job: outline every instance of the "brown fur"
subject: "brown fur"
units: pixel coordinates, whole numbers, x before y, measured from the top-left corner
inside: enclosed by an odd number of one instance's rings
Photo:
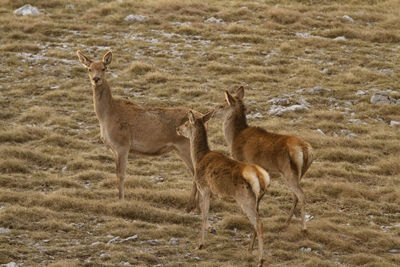
[[[129,152],[136,154],[154,156],[165,154],[174,149],[193,174],[194,170],[190,155],[190,147],[188,138],[177,135],[176,128],[187,120],[187,113],[190,109],[183,107],[171,108],[139,106],[130,102],[114,99],[112,96],[110,88],[105,78],[105,72],[112,59],[112,55],[111,51],[107,52],[104,56],[102,61],[93,62],[90,58],[84,55],[81,51],[77,51],[80,62],[88,69],[90,79],[92,86],[94,107],[100,126],[101,138],[108,148],[109,147],[115,156],[117,177],[119,178],[119,198],[124,200],[124,185],[126,165]],[[193,185],[190,202],[188,208],[190,211],[194,206],[194,202],[197,186]],[[202,115],[197,112],[193,111],[198,116]]]
[[[224,131],[225,139],[231,147],[232,157],[237,160],[256,164],[271,172],[279,172],[284,176],[288,185],[294,196],[294,203],[287,220],[289,224],[299,199],[301,203],[302,230],[306,231],[305,210],[305,197],[299,183],[311,164],[313,159],[312,148],[310,144],[294,136],[271,133],[259,127],[252,127],[247,125],[245,111],[245,107],[242,100],[244,95],[244,89],[242,87],[237,90],[236,95],[232,95],[226,92],[226,101],[215,108],[215,115],[224,117]]]
[[[212,114],[207,114],[202,118],[195,119],[193,114],[189,112],[189,120],[183,125],[176,129],[178,133],[190,139],[191,153],[195,168],[195,182],[202,197],[201,206],[203,221],[199,248],[203,247],[209,207],[210,195],[211,193],[222,198],[229,198],[233,199],[237,202],[248,217],[254,228],[253,236],[250,243],[249,250],[252,250],[255,238],[258,234],[259,248],[259,266],[263,265],[263,227],[258,210],[259,202],[263,196],[266,188],[269,184],[269,176],[267,172],[258,166],[237,161],[229,158],[220,153],[211,151],[208,146],[206,130],[203,123],[210,118]]]

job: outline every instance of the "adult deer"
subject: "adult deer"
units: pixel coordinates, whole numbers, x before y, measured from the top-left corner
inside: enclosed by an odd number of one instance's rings
[[[157,156],[175,150],[180,157],[193,174],[194,170],[190,155],[190,147],[188,138],[177,135],[176,128],[187,120],[187,113],[190,109],[183,107],[172,108],[140,106],[133,103],[112,98],[110,87],[105,78],[105,73],[112,60],[112,52],[108,51],[103,57],[102,61],[93,61],[87,56],[78,50],[77,54],[82,65],[88,70],[93,93],[94,109],[100,124],[100,131],[102,140],[106,146],[110,148],[115,157],[116,165],[116,173],[119,180],[119,199],[124,200],[124,185],[127,160],[129,152],[141,155]],[[196,190],[195,182],[193,184],[192,191],[188,208],[189,212],[194,206]],[[203,114],[193,111],[198,117]]]
[[[259,165],[269,172],[279,172],[285,179],[289,187],[293,194],[294,201],[286,223],[289,224],[297,204],[300,200],[301,208],[302,230],[306,232],[305,205],[305,197],[302,189],[300,185],[300,181],[310,166],[313,160],[312,148],[310,144],[294,136],[271,133],[259,127],[252,127],[247,124],[245,107],[243,103],[244,92],[244,88],[241,87],[236,90],[236,94],[232,95],[227,91],[225,91],[225,101],[215,107],[215,117],[223,117],[223,130],[226,141],[231,148],[231,152],[234,159]]]
[[[249,219],[254,228],[254,232],[251,239],[248,251],[252,251],[256,236],[258,236],[258,258],[259,266],[263,265],[263,225],[258,213],[259,203],[270,183],[270,179],[268,174],[265,170],[258,166],[233,160],[220,153],[211,151],[208,146],[207,135],[204,123],[211,118],[212,113],[209,113],[200,118],[195,118],[193,113],[189,111],[186,123],[177,128],[177,133],[190,139],[190,148],[192,160],[195,168],[195,182],[201,197],[202,225],[199,245],[199,249],[203,248],[210,202],[210,197],[211,193],[217,196],[228,198],[233,198],[240,206]]]

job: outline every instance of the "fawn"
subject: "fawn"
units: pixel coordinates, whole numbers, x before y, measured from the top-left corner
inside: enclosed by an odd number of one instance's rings
[[[294,136],[271,133],[259,127],[254,127],[248,126],[246,116],[246,110],[243,103],[244,91],[244,87],[239,87],[233,96],[227,91],[225,91],[225,101],[215,107],[214,112],[215,117],[223,117],[223,130],[226,141],[231,148],[231,152],[234,159],[259,165],[269,172],[279,172],[285,179],[289,187],[293,194],[294,202],[285,224],[289,224],[297,204],[300,200],[301,207],[302,231],[306,231],[305,206],[305,197],[302,189],[300,186],[300,181],[310,166],[313,160],[312,148],[310,144]]]
[[[229,158],[220,153],[209,150],[206,129],[204,125],[212,116],[212,111],[200,118],[196,118],[193,113],[189,111],[187,121],[177,129],[178,134],[186,137],[190,139],[190,151],[195,170],[195,182],[201,197],[202,225],[199,245],[199,249],[203,248],[210,202],[210,197],[211,193],[224,198],[233,198],[240,206],[249,219],[254,228],[254,232],[251,239],[248,251],[252,250],[256,236],[258,236],[258,266],[262,266],[263,262],[263,226],[262,221],[259,216],[259,203],[270,183],[270,179],[268,173],[263,169],[256,165],[240,162]]]
[[[94,107],[100,126],[101,139],[107,147],[111,149],[115,157],[116,165],[116,173],[119,180],[119,199],[124,200],[124,185],[126,165],[129,152],[140,155],[158,156],[175,150],[180,157],[193,174],[194,170],[190,155],[190,144],[187,138],[177,135],[176,128],[187,120],[187,113],[191,109],[184,107],[179,107],[173,108],[140,106],[131,102],[115,99],[112,96],[109,84],[105,78],[105,73],[112,60],[112,51],[106,52],[101,61],[93,61],[87,56],[78,50],[77,54],[81,63],[89,72],[90,81],[92,86]],[[197,189],[193,182],[192,192],[187,210],[190,211],[195,205],[195,197]],[[203,115],[191,110],[197,116]]]

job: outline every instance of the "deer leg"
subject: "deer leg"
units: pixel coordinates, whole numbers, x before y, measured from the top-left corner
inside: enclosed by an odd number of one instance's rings
[[[264,249],[263,248],[264,243],[263,236],[263,226],[261,218],[259,217],[258,206],[255,196],[252,192],[248,192],[241,195],[237,200],[243,211],[247,216],[254,228],[254,233],[250,242],[249,250],[251,251],[254,243],[255,237],[258,236],[258,266],[262,266],[264,261],[263,256]]]
[[[303,232],[307,231],[305,215],[306,215],[305,206],[306,205],[304,193],[299,184],[299,182],[297,179],[292,182],[290,182],[290,187],[292,191],[296,196],[301,205],[301,212],[302,226],[302,230]]]
[[[298,202],[298,198],[294,192],[293,194],[293,205],[289,213],[289,215],[285,223],[288,224],[289,224],[292,218],[296,207]]]
[[[175,146],[176,151],[179,157],[183,160],[185,164],[194,176],[194,167],[191,159],[189,141],[186,142]],[[199,195],[195,181],[193,181],[193,184],[190,196],[188,206],[187,204],[186,212],[191,212],[196,207],[199,211],[200,205],[200,199]]]
[[[119,186],[118,184],[119,192],[119,198],[120,200],[124,200],[124,184],[125,178],[126,166],[128,155],[128,151],[124,150],[120,150],[122,151],[116,151],[115,156],[116,154],[115,160],[116,158],[116,171],[117,177],[119,180]]]
[[[201,205],[200,205],[202,213],[202,227],[201,231],[200,240],[199,244],[198,249],[200,249],[204,248],[204,243],[207,226],[207,222],[209,209],[210,203],[210,194],[209,190],[204,190],[204,192],[202,194],[201,201]]]

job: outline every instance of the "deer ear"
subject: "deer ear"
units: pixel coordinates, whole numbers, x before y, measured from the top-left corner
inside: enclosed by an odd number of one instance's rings
[[[244,96],[244,87],[242,86],[240,87],[236,90],[236,96],[240,99],[242,100]]]
[[[112,51],[108,51],[103,57],[103,63],[106,67],[107,66],[112,62]]]
[[[77,53],[79,60],[84,67],[89,68],[91,63],[92,63],[92,61],[89,57],[85,55],[79,50],[78,49]]]
[[[189,111],[188,114],[188,118],[190,123],[193,124],[195,123],[195,118],[193,113],[191,112],[193,111]]]
[[[204,115],[202,118],[203,123],[205,123],[210,119],[213,117],[215,110],[211,110],[211,111]]]
[[[231,94],[226,90],[225,91],[225,96],[226,100],[231,107],[235,102],[235,100]]]

